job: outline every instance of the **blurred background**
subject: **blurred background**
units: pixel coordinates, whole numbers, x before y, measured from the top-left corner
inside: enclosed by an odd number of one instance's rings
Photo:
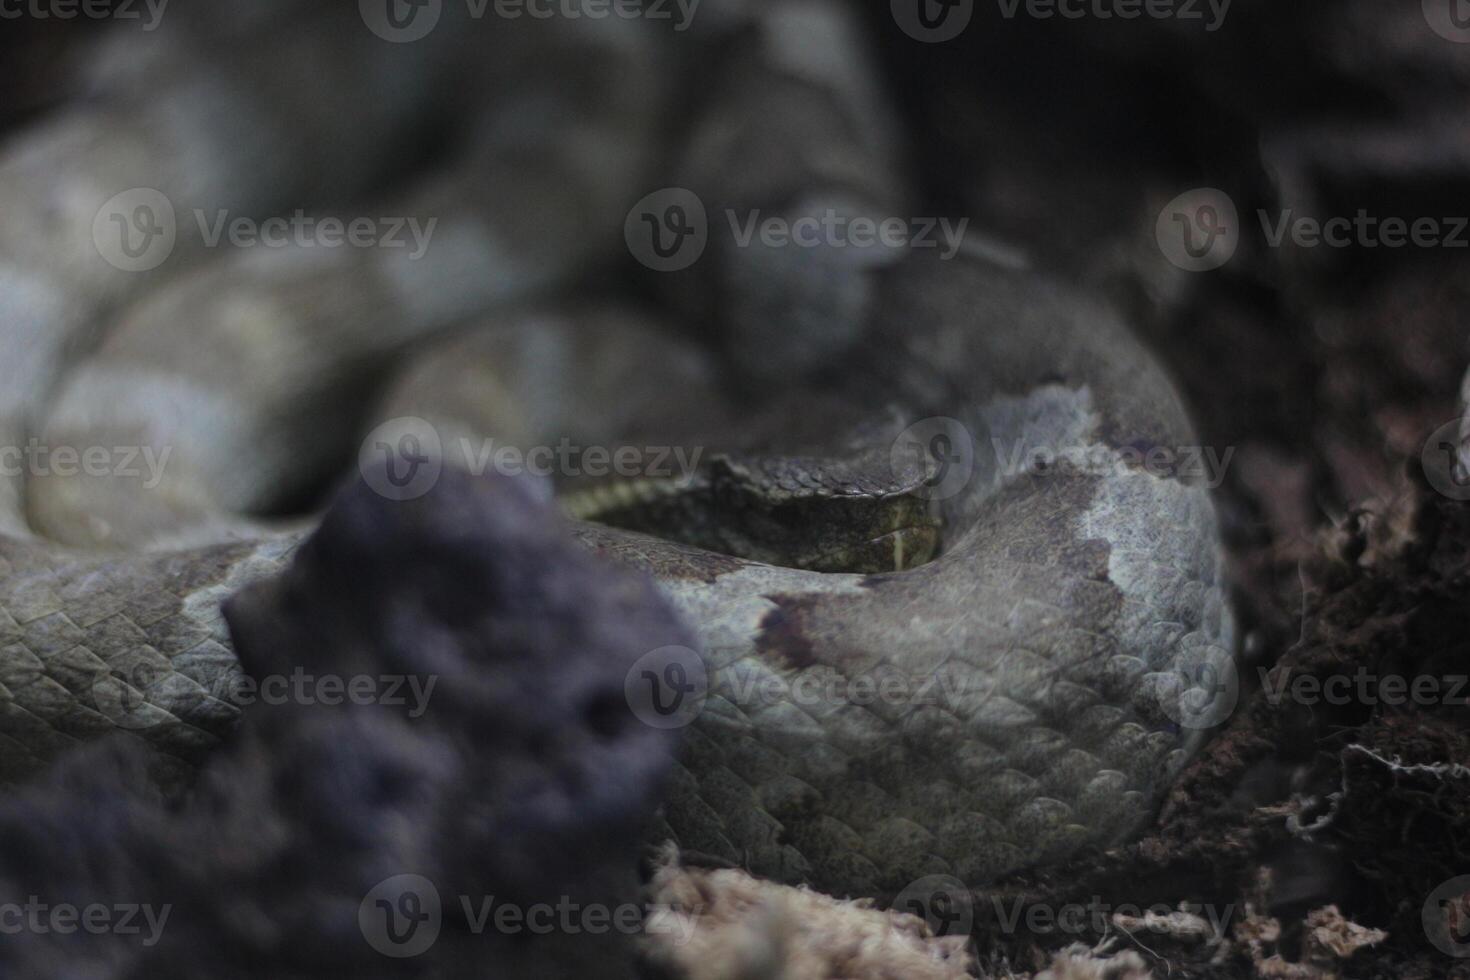
[[[98,6],[96,16],[33,0],[0,11],[0,283],[43,282],[53,309],[8,286],[0,310],[15,323],[0,369],[0,425],[15,431],[79,424],[102,411],[70,376],[106,343],[149,365],[193,359],[209,384],[252,403],[231,345],[246,308],[280,307],[320,349],[259,403],[277,406],[239,425],[211,420],[210,437],[259,462],[253,476],[207,469],[183,474],[240,512],[286,515],[308,509],[357,451],[355,441],[402,351],[473,316],[547,297],[573,304],[616,299],[658,310],[665,329],[719,353],[730,398],[755,397],[819,367],[827,352],[854,344],[868,276],[889,257],[824,253],[793,264],[721,244],[725,208],[965,218],[970,242],[1093,287],[1121,307],[1179,380],[1206,445],[1235,449],[1219,497],[1252,668],[1350,646],[1379,658],[1464,663],[1463,561],[1402,556],[1402,540],[1459,542],[1448,500],[1427,487],[1421,462],[1432,433],[1455,419],[1470,348],[1465,322],[1470,296],[1470,14],[1460,0],[1130,3],[1125,0],[893,0],[892,4],[802,0],[620,5],[624,15],[591,16],[595,4],[265,0]],[[1338,792],[1345,746],[1360,741],[1409,759],[1419,746],[1467,763],[1464,718],[1449,712],[1340,711],[1293,722],[1250,711],[1170,807],[1153,864],[1072,869],[1074,882],[1121,882],[1167,899],[1185,883],[1231,895],[1256,864],[1276,869],[1275,910],[1290,920],[1328,901],[1395,936],[1375,966],[1400,977],[1442,975],[1416,924],[1420,897],[1461,862],[1466,817],[1434,804],[1409,828],[1377,810],[1311,838],[1251,823],[1255,803]],[[261,220],[295,214],[402,219],[403,249],[324,251],[295,243],[262,256],[207,241],[221,215]],[[77,544],[97,543],[68,521],[95,503],[31,488],[31,522]],[[704,261],[685,262],[639,230],[681,235],[694,203],[704,209]],[[160,193],[175,213],[170,236],[139,238],[162,212],[136,189]],[[279,422],[310,405],[312,433]],[[1361,784],[1391,795],[1395,781],[1378,773]],[[408,219],[435,230],[416,250]],[[192,420],[182,418],[174,438],[187,447]],[[133,405],[104,401],[125,422]],[[1059,889],[1066,872],[1031,885]]]

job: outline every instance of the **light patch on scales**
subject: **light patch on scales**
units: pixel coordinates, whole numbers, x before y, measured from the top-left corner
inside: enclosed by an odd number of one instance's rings
[[[562,495],[557,499],[562,511],[570,519],[594,521],[613,511],[636,507],[687,490],[692,484],[692,480],[651,477],[616,481]]]
[[[841,595],[867,595],[863,586],[866,576],[855,574],[822,573],[749,562],[710,581],[702,579],[667,579],[656,584],[682,617],[696,629],[699,647],[710,677],[710,697],[705,708],[705,716],[736,727],[750,728],[752,715],[747,714],[741,692],[760,691],[772,675],[788,679],[792,672],[757,653],[755,644],[766,616],[780,608],[770,596]]]

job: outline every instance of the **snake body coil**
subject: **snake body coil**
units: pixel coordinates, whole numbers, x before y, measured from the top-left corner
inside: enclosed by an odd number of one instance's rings
[[[752,560],[600,524],[573,525],[587,545],[651,573],[700,635],[699,709],[660,830],[689,848],[733,859],[761,874],[854,894],[891,894],[921,875],[946,873],[972,884],[1135,831],[1202,735],[1195,710],[1206,668],[1228,667],[1233,638],[1212,504],[1187,473],[1148,462],[1195,441],[1169,380],[1106,307],[1043,277],[971,255],[888,250],[873,262],[817,259],[788,275],[767,275],[790,254],[723,248],[699,266],[733,304],[718,329],[737,363],[774,337],[769,311],[796,302],[803,328],[764,380],[780,389],[824,366],[826,398],[877,421],[821,434],[777,458],[710,451],[728,483],[763,465],[762,521],[836,500],[895,555],[892,573],[823,572]],[[548,57],[562,65],[599,58],[626,83],[588,111],[538,116],[535,96],[514,100],[450,172],[397,209],[443,215],[440,237],[421,264],[343,254],[229,255],[147,281],[92,270],[77,251],[91,222],[69,221],[33,254],[0,251],[0,339],[6,384],[0,426],[14,445],[133,446],[173,455],[156,482],[50,471],[8,483],[0,520],[0,778],[21,779],[75,742],[121,728],[156,744],[184,777],[239,714],[227,694],[237,670],[218,604],[242,585],[278,571],[305,531],[251,516],[295,498],[343,462],[335,450],[361,431],[371,395],[392,380],[375,419],[412,416],[430,424],[448,464],[462,436],[533,446],[567,436],[602,445],[655,432],[686,446],[724,448],[733,425],[712,394],[720,370],[697,345],[614,307],[545,307],[537,295],[573,281],[587,263],[610,252],[649,161],[626,151],[628,133],[654,134],[664,112],[646,39],[565,26]],[[64,137],[30,137],[0,159],[1,186],[94,191],[153,183],[180,146],[148,146],[124,173],[122,146],[76,158]],[[778,198],[799,214],[838,198],[849,212],[881,213],[902,198],[892,183],[821,172],[815,193],[793,199],[791,182],[813,177],[801,153],[781,178],[737,188],[718,175],[709,122],[685,169],[710,204]],[[869,500],[918,499],[943,532],[937,558],[912,567],[910,525],[874,526]],[[856,456],[922,471],[896,496],[822,460]],[[223,195],[191,168],[169,197]],[[814,82],[773,72],[770,99]],[[851,153],[885,157],[883,141],[859,133]],[[685,310],[705,286],[665,282]],[[780,430],[784,420],[745,415],[741,429]],[[113,317],[99,342],[98,322],[148,283],[152,288]],[[235,194],[252,183],[240,167],[219,183]],[[261,182],[260,201],[286,197],[273,177]],[[812,25],[790,11],[774,19],[799,33]],[[540,222],[521,216],[525,200],[543,201]],[[831,16],[824,4],[792,4],[812,17]],[[74,159],[59,177],[36,162]]]

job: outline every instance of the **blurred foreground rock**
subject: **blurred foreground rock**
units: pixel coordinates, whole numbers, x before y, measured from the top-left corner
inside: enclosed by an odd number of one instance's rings
[[[171,806],[149,787],[147,755],[136,739],[102,742],[70,757],[49,779],[0,805],[0,974],[17,977],[209,976],[214,977],[631,976],[631,933],[637,929],[637,840],[671,760],[671,734],[641,724],[623,691],[626,673],[647,650],[688,640],[671,612],[647,581],[604,566],[565,536],[559,520],[521,484],[445,470],[434,489],[414,501],[391,502],[359,482],[344,492],[286,572],[235,597],[226,610],[245,670],[259,681],[274,676],[379,680],[376,703],[308,696],[250,706],[234,741],[211,760],[190,800]]]

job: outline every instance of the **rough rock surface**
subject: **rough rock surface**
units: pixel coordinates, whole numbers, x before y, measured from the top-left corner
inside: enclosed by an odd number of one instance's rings
[[[405,503],[380,498],[361,482],[347,489],[283,575],[233,599],[226,612],[246,669],[257,679],[302,670],[310,677],[407,678],[428,695],[392,705],[384,684],[380,703],[329,705],[327,692],[249,706],[237,735],[210,763],[189,799],[173,805],[149,789],[147,749],[137,740],[104,741],[67,760],[50,778],[0,805],[0,903],[145,908],[129,921],[136,931],[62,932],[49,912],[0,943],[0,974],[8,976],[532,976],[630,976],[631,941],[618,930],[534,932],[475,925],[486,898],[526,910],[537,903],[616,907],[637,902],[637,838],[671,762],[670,734],[639,723],[624,693],[624,677],[640,655],[666,643],[686,642],[682,628],[648,582],[601,564],[576,544],[528,489],[506,478],[476,479],[448,469],[428,495]],[[400,955],[427,938],[434,940],[415,956]]]

